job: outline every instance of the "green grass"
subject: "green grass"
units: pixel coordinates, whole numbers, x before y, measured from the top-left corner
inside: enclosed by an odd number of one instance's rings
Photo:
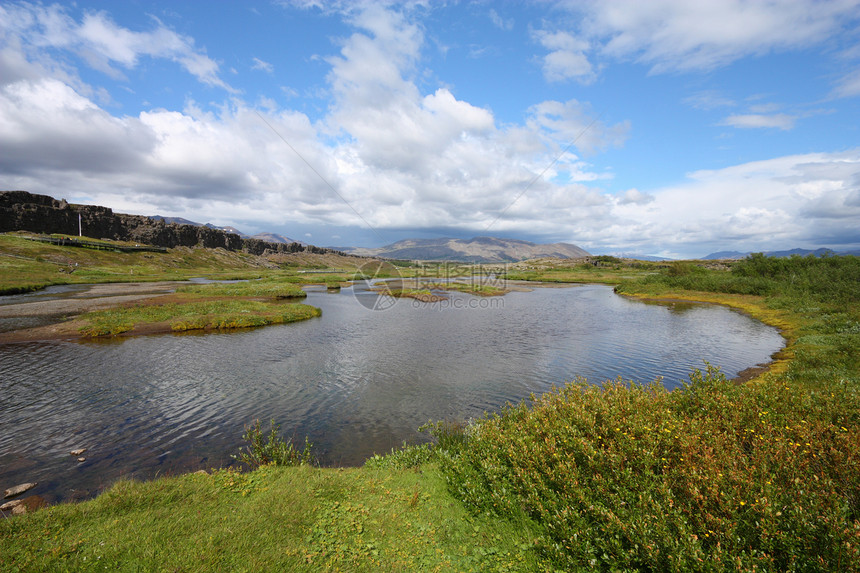
[[[516,524],[471,514],[448,493],[444,478],[434,466],[428,465],[419,470],[377,470],[366,468],[322,470],[306,466],[294,467],[264,466],[251,474],[222,469],[210,475],[194,474],[141,483],[121,481],[96,499],[84,503],[59,505],[23,517],[0,521],[0,560],[4,571],[279,571],[511,571],[544,569],[529,541],[528,530]]]
[[[171,249],[166,253],[140,252],[125,253],[51,245],[25,239],[25,233],[13,234],[0,234],[0,295],[26,292],[57,284],[66,284],[179,280],[201,277],[219,280],[268,278],[296,284],[323,284],[349,281],[355,273],[351,269],[338,273],[301,273],[301,269],[319,266],[332,257],[302,253],[301,264],[288,258],[278,265],[267,259],[241,252],[232,252],[221,249],[190,248],[182,247]],[[337,258],[337,264],[350,267],[360,260]],[[383,275],[395,269],[389,265],[378,263]]]
[[[280,299],[289,298],[303,298],[308,295],[294,282],[286,282],[282,279],[269,279],[232,283],[220,283],[182,286],[178,288],[176,292],[189,293],[211,296],[260,297]]]
[[[288,323],[320,316],[322,311],[309,305],[301,304],[288,304],[250,300],[228,300],[193,301],[178,303],[139,305],[95,311],[81,315],[80,319],[86,324],[80,328],[81,334],[88,337],[111,336],[130,331],[138,326],[167,322],[172,331],[178,332],[191,330],[244,328]]]
[[[478,296],[500,296],[508,293],[505,289],[490,285],[486,285],[477,283],[466,283],[452,282],[439,286],[446,290],[454,290]]]
[[[55,284],[67,284],[185,280],[194,277],[206,277],[215,279],[234,278],[256,278],[269,271],[263,259],[243,253],[222,250],[178,248],[165,253],[123,253],[58,246],[36,242],[11,234],[0,234],[0,295],[27,292]]]
[[[424,302],[435,302],[443,299],[444,297],[434,294],[429,288],[397,288],[391,289],[387,287],[376,289],[376,291],[384,295],[392,296],[396,298],[412,298]]]

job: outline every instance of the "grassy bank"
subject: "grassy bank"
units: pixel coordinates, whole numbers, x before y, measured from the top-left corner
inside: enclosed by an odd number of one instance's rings
[[[309,305],[283,302],[284,300],[305,298],[306,294],[298,285],[273,279],[227,283],[220,283],[182,286],[177,289],[177,294],[150,299],[113,308],[86,313],[76,319],[80,322],[79,333],[87,337],[110,336],[137,330],[150,331],[154,329],[178,332],[182,331],[245,328],[288,323],[320,316],[322,311]]]
[[[250,474],[224,470],[208,475],[194,474],[140,483],[120,482],[98,498],[85,503],[60,505],[0,523],[0,566],[5,571],[64,571],[68,570],[155,571],[499,571],[533,570],[537,565],[535,550],[523,542],[524,531],[513,523],[472,515],[448,492],[443,475],[430,464],[419,471],[366,469],[322,470],[307,467],[265,466]]]
[[[745,385],[726,380],[714,367],[693,373],[684,391],[666,392],[662,387],[615,381],[598,386],[579,381],[468,425],[438,424],[431,428],[438,442],[371,458],[364,468],[331,469],[267,467],[245,474],[225,471],[163,479],[141,484],[122,482],[94,501],[51,508],[0,523],[0,563],[11,570],[126,569],[220,570],[563,571],[860,571],[860,274],[857,257],[772,259],[755,256],[726,270],[689,263],[635,266],[605,260],[606,267],[523,270],[541,280],[576,281],[600,274],[622,294],[651,298],[703,300],[728,304],[781,327],[790,342],[775,368]]]
[[[140,329],[147,332],[154,329],[178,332],[203,330],[245,328],[288,323],[320,316],[322,311],[312,306],[303,304],[285,304],[267,301],[222,299],[214,300],[180,299],[179,302],[162,303],[154,302],[91,312],[80,316],[78,320],[82,322],[79,332],[86,337],[112,336]]]

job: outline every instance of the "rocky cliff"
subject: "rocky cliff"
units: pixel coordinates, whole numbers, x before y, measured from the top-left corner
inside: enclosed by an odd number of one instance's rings
[[[79,235],[79,216],[84,235],[93,238],[120,240],[171,248],[180,246],[214,248],[220,247],[233,251],[241,250],[257,255],[306,251],[317,253],[336,253],[331,250],[298,243],[271,243],[256,239],[243,239],[237,234],[205,226],[169,223],[160,218],[115,213],[108,207],[70,204],[64,200],[57,200],[49,196],[32,194],[25,191],[0,191],[0,232],[24,230],[35,233]]]

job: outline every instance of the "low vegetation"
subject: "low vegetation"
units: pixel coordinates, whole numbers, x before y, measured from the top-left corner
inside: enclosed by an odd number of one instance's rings
[[[26,233],[0,233],[0,295],[28,292],[51,285],[182,280],[199,277],[216,280],[274,278],[280,281],[301,284],[322,284],[347,281],[351,279],[359,265],[366,264],[364,259],[329,254],[299,253],[264,257],[220,249],[178,247],[164,252],[136,252],[124,253],[105,250],[94,250],[60,246],[28,240]],[[394,266],[384,263],[378,263],[380,277],[394,272]],[[302,272],[302,271],[336,269],[331,272]]]
[[[286,282],[282,279],[269,279],[263,280],[256,280],[237,282],[194,285],[188,285],[177,288],[177,292],[211,296],[249,297],[278,299],[303,298],[307,296],[298,284],[291,282]]]
[[[420,470],[394,471],[357,468],[322,470],[306,466],[287,467],[267,465],[248,473],[228,469],[141,482],[122,481],[94,500],[78,504],[64,504],[0,523],[0,557],[3,571],[368,571],[508,571],[533,570],[540,565],[527,542],[529,532],[510,522],[472,515],[448,493],[444,477],[433,465]]]
[[[848,571],[858,569],[860,532],[860,450],[856,436],[860,399],[855,388],[837,382],[825,396],[788,383],[762,382],[745,386],[730,382],[710,367],[705,374],[696,372],[683,392],[668,392],[658,385],[639,386],[618,381],[597,386],[579,382],[490,416],[467,428],[463,447],[440,456],[448,483],[459,499],[476,512],[516,519],[530,518],[539,530],[538,545],[540,554],[560,569],[679,571],[697,570]]]
[[[500,296],[505,294],[509,291],[500,287],[487,284],[482,284],[478,282],[451,282],[441,287],[447,290],[453,290],[479,296]]]
[[[268,465],[290,466],[309,465],[312,461],[312,445],[305,438],[305,446],[301,451],[292,444],[279,435],[280,427],[272,419],[270,430],[267,436],[263,433],[260,421],[256,420],[251,427],[246,428],[243,438],[248,444],[240,449],[239,454],[232,457],[252,469],[256,469]]]
[[[399,298],[411,298],[423,302],[437,302],[445,299],[445,297],[435,294],[428,288],[393,288],[383,287],[375,290],[383,295]]]
[[[249,430],[246,464],[256,471],[217,470],[211,474],[164,478],[146,483],[121,482],[93,501],[54,507],[0,523],[0,561],[11,570],[124,569],[222,570],[659,571],[860,571],[860,258],[840,257],[774,259],[758,255],[726,265],[699,262],[639,263],[611,260],[553,269],[547,264],[510,272],[507,278],[611,283],[620,294],[650,298],[702,300],[732,305],[781,328],[789,343],[770,371],[745,384],[727,380],[717,368],[705,364],[679,392],[617,380],[597,385],[580,380],[467,424],[440,422],[427,425],[435,443],[407,446],[369,459],[363,468],[321,469],[308,465],[309,449],[285,445],[274,426],[267,437],[258,425]]]
[[[0,234],[0,294],[11,294],[36,290],[50,285],[177,280],[186,280],[193,277],[205,277],[214,279],[237,278],[255,278],[270,270],[264,259],[243,253],[226,251],[222,249],[201,249],[177,248],[165,253],[142,252],[126,253],[65,247],[31,241],[21,234]]]
[[[177,332],[201,330],[245,328],[288,323],[320,316],[322,312],[315,307],[303,304],[286,304],[274,302],[226,298],[213,300],[188,300],[159,304],[157,299],[148,301],[144,304],[94,311],[82,315],[78,318],[84,324],[78,329],[81,334],[88,337],[111,336],[131,331],[136,328],[153,327],[163,323],[167,330]]]

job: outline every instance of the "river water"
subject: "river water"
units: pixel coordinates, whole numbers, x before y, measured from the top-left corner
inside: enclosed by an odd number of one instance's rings
[[[615,295],[610,287],[595,285],[539,289],[486,299],[452,292],[447,300],[428,304],[404,298],[384,310],[370,310],[375,293],[358,286],[335,293],[309,286],[307,303],[323,309],[322,317],[298,323],[225,333],[148,336],[102,341],[19,343],[0,346],[0,488],[27,481],[40,482],[34,492],[54,501],[91,497],[120,477],[144,478],[227,465],[242,443],[243,427],[256,419],[279,422],[283,434],[301,444],[307,435],[322,465],[358,465],[373,453],[384,453],[404,442],[426,439],[416,428],[429,420],[467,420],[583,375],[594,383],[617,377],[645,382],[659,378],[671,389],[687,379],[691,369],[710,361],[731,377],[744,369],[764,362],[784,344],[777,330],[720,306],[689,304],[651,305]],[[75,448],[88,448],[82,463],[68,453]]]

